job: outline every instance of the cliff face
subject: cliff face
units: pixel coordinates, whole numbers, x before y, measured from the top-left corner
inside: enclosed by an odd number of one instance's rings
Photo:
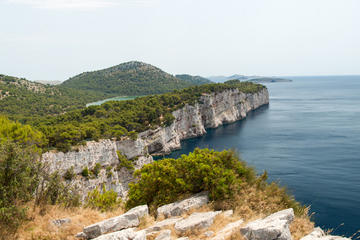
[[[47,165],[51,172],[57,171],[63,175],[68,169],[73,168],[74,173],[81,174],[82,170],[86,167],[91,170],[98,162],[102,168],[97,178],[87,179],[78,175],[72,182],[73,186],[85,197],[88,192],[95,188],[105,184],[108,189],[113,189],[122,197],[126,196],[129,182],[132,181],[132,172],[125,168],[118,169],[119,160],[117,154],[117,150],[133,161],[135,169],[141,168],[145,164],[150,163],[154,160],[151,155],[171,153],[170,152],[181,147],[180,141],[184,139],[190,138],[202,135],[206,133],[206,128],[215,128],[225,123],[230,123],[245,118],[248,112],[269,103],[269,95],[266,89],[254,94],[245,94],[236,89],[221,92],[203,95],[198,102],[194,106],[187,105],[181,109],[175,111],[173,114],[175,118],[174,122],[168,127],[160,127],[154,130],[150,130],[140,133],[135,141],[128,139],[117,141],[110,140],[90,141],[83,146],[79,146],[77,150],[65,153],[59,152],[48,152],[42,155],[42,159]]]

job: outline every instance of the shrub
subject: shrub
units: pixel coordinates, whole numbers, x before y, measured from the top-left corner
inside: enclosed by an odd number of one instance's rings
[[[119,151],[117,151],[118,159],[119,159],[118,170],[119,170],[124,167],[131,171],[134,170],[134,166],[132,161],[130,160],[123,154]]]
[[[94,176],[97,177],[98,177],[99,174],[101,169],[101,164],[100,163],[96,163],[96,164],[92,170],[93,171],[91,171]]]
[[[81,173],[82,176],[87,178],[88,176],[89,178],[89,170],[87,166],[84,168],[83,169]]]
[[[107,178],[109,178],[113,176],[112,167],[113,166],[110,166],[106,167],[106,172]]]
[[[86,205],[84,206],[88,207],[98,209],[102,211],[108,211],[114,209],[120,205],[121,201],[122,200],[118,200],[117,193],[112,190],[106,190],[106,189],[105,185],[104,184],[102,188],[102,192],[101,192],[96,188],[92,191],[88,193],[88,195],[86,199]]]
[[[255,182],[256,176],[254,170],[246,166],[244,162],[239,161],[239,159],[233,151],[227,151],[217,152],[213,150],[205,149],[196,149],[188,155],[183,155],[178,159],[163,159],[150,164],[146,165],[141,169],[135,171],[134,176],[138,178],[139,182],[130,184],[129,197],[126,207],[130,208],[138,205],[145,204],[157,206],[175,201],[182,195],[196,193],[203,191],[209,191],[209,195],[211,199],[215,200],[231,198],[235,192],[240,189],[243,182]]]
[[[65,176],[63,176],[65,180],[71,181],[75,176],[76,174],[74,172],[74,167],[72,166],[71,168],[67,169],[67,170],[64,175]]]
[[[16,230],[19,226],[26,218],[26,207],[23,205],[31,200],[35,192],[39,182],[39,177],[38,170],[40,166],[36,159],[36,155],[31,148],[24,148],[13,142],[8,141],[0,144],[0,234],[8,234]]]

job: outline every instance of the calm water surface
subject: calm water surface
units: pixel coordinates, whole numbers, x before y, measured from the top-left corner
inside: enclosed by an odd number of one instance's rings
[[[206,135],[198,138],[183,141],[181,150],[172,153],[170,157],[177,157],[192,151],[196,147],[202,148],[206,147],[218,150],[233,148],[239,152],[243,159],[253,166],[260,172],[267,170],[271,180],[278,180],[283,186],[287,186],[296,199],[307,205],[311,205],[311,209],[315,214],[314,220],[318,226],[326,228],[336,228],[335,233],[349,236],[360,229],[360,76],[334,77],[294,77],[292,83],[274,83],[266,84],[270,93],[270,105],[262,108],[249,115],[247,119],[215,129],[210,129]]]

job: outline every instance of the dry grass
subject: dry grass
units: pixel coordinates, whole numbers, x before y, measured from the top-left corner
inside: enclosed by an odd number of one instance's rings
[[[120,215],[124,212],[122,208],[117,209],[111,212],[103,213],[101,211],[88,208],[78,208],[64,209],[63,207],[55,206],[47,206],[45,210],[45,214],[40,214],[41,209],[36,209],[29,212],[31,220],[20,228],[15,239],[22,240],[74,240],[77,233],[82,231],[83,227],[103,220],[109,218]],[[71,222],[60,227],[57,227],[51,223],[53,219],[70,218]]]
[[[243,219],[245,225],[249,222],[266,216],[272,213],[279,211],[288,207],[281,196],[282,190],[274,185],[270,185],[263,188],[259,188],[255,186],[244,186],[241,191],[235,197],[235,199],[224,201],[214,202],[197,209],[193,209],[183,214],[182,217],[186,218],[195,212],[202,212],[233,209],[235,213],[230,217],[226,217],[222,214],[215,217],[213,225],[208,229],[187,232],[181,236],[186,236],[190,239],[211,239],[205,236],[203,232],[210,231],[217,232],[224,228],[228,223]],[[44,215],[40,215],[40,210],[36,209],[30,214],[33,220],[22,226],[18,233],[17,239],[22,240],[33,240],[37,239],[42,240],[73,240],[75,234],[82,231],[83,227],[123,213],[123,209],[120,209],[106,213],[101,213],[100,211],[86,208],[81,208],[65,209],[61,207],[53,206],[48,206]],[[303,214],[298,213],[290,227],[291,232],[294,240],[297,240],[309,233],[313,230],[314,225],[310,220],[307,209]],[[164,219],[163,216],[158,216],[155,222],[154,216],[146,216],[140,220],[139,230],[147,228]],[[70,218],[72,222],[59,228],[50,223],[52,219],[60,219],[63,218]],[[238,230],[228,239],[243,239]],[[171,229],[173,238],[180,237],[176,233],[173,225],[167,229]],[[157,234],[148,237],[149,240],[155,239]]]
[[[154,217],[150,215],[146,215],[148,216],[145,216],[140,219],[140,223],[137,229],[140,230],[145,229],[155,224],[155,222],[156,222]]]
[[[309,210],[309,208],[307,208],[306,211],[303,216],[299,216],[295,217],[294,221],[291,223],[290,228],[291,233],[294,240],[298,240],[305,236],[306,235],[312,232],[314,228],[314,223],[310,221],[310,218],[308,214]]]

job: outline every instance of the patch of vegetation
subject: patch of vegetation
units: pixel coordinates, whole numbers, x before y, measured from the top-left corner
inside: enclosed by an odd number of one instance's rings
[[[84,168],[81,173],[82,176],[86,178],[90,177],[89,176],[89,172],[90,174],[88,167],[87,166],[85,167]]]
[[[119,163],[117,167],[117,170],[119,170],[124,167],[131,171],[135,170],[134,169],[134,166],[132,161],[130,160],[123,154],[119,151],[117,151],[117,155],[119,160]]]
[[[263,192],[265,198],[270,198],[276,192],[276,208],[284,208],[293,207],[295,211],[300,214],[306,209],[297,202],[282,189],[275,184],[269,184],[266,182],[267,174],[257,177],[254,170],[246,165],[234,152],[225,150],[220,152],[207,149],[196,149],[188,155],[183,155],[178,159],[163,159],[146,165],[141,169],[135,171],[134,176],[139,180],[135,183],[130,183],[130,188],[126,205],[127,209],[144,204],[148,204],[153,210],[159,206],[173,202],[185,195],[189,195],[208,190],[211,200],[230,206],[236,204],[235,199],[240,198],[244,191],[251,189],[256,189],[256,192]]]
[[[69,79],[60,85],[62,86],[75,89],[88,90],[114,96],[139,96],[163,93],[188,87],[194,85],[203,84],[199,82],[179,79],[149,64],[134,61],[125,63],[105,69],[96,71],[82,73]]]
[[[113,176],[113,173],[112,168],[113,170],[112,166],[107,166],[106,168],[106,172],[107,178],[109,178]]]
[[[63,176],[65,180],[70,181],[77,175],[74,173],[74,168],[73,166],[69,168],[69,170],[68,168],[64,174],[64,176]]]
[[[196,85],[207,84],[212,83],[212,81],[206,78],[199,76],[194,76],[186,74],[178,74],[180,75],[175,75],[176,78],[192,83]]]
[[[101,164],[100,163],[96,163],[96,165],[94,167],[91,171],[91,173],[92,173],[94,177],[98,177],[99,174],[101,169]]]
[[[116,192],[111,189],[112,190],[106,190],[105,184],[104,186],[103,184],[102,191],[99,191],[97,187],[92,191],[88,193],[88,195],[86,199],[86,205],[84,206],[88,207],[98,209],[102,211],[108,211],[112,210],[116,208],[121,204],[121,200],[118,199],[117,194]]]
[[[0,114],[5,114],[14,119],[24,122],[34,117],[59,114],[76,109],[84,108],[87,103],[102,99],[107,98],[107,94],[98,93],[67,88],[62,86],[56,86],[46,85],[39,83],[31,82],[27,80],[0,74]]]
[[[50,204],[60,204],[66,207],[77,205],[79,201],[78,195],[68,186],[61,182],[61,178],[57,173],[49,174],[44,167],[42,163],[38,161],[41,151],[39,147],[43,144],[43,137],[41,133],[33,129],[29,126],[9,121],[9,120],[1,116],[0,135],[0,235],[2,239],[11,239],[14,233],[21,224],[28,219],[27,210],[28,204],[33,201],[36,205],[41,207]]]
[[[10,140],[11,141],[20,145],[24,146],[28,146],[41,147],[45,145],[46,145],[46,139],[42,132],[35,130],[29,125],[22,125],[21,123],[10,121],[7,117],[3,116],[0,115],[0,143],[2,143]]]

